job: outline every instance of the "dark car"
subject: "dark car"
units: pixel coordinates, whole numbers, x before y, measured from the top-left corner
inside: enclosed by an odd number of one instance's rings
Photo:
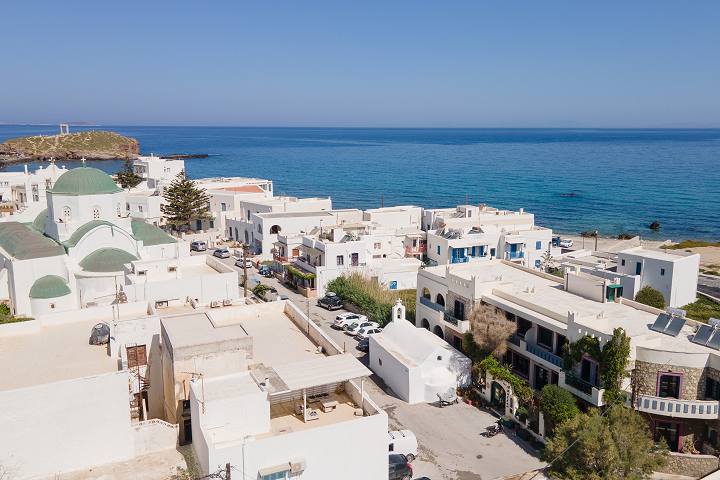
[[[317,305],[328,310],[337,310],[343,308],[343,304],[341,299],[333,292],[328,292],[326,295],[317,301]]]
[[[413,473],[411,464],[408,461],[406,456],[401,454],[389,454],[389,480],[411,480]]]
[[[366,338],[361,339],[356,346],[357,350],[364,352],[369,352],[369,340],[366,336]]]

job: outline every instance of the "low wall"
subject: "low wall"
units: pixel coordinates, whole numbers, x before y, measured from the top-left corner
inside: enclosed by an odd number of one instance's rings
[[[37,332],[41,329],[41,322],[37,320],[29,320],[25,321],[17,322],[14,323],[0,324],[0,337],[29,334]]]
[[[331,338],[316,325],[308,319],[308,317],[292,302],[285,300],[285,312],[301,331],[305,332],[312,341],[316,344],[322,346],[323,350],[329,355],[334,355],[344,353],[341,347],[336,344]]]
[[[672,452],[668,455],[666,465],[657,471],[664,473],[688,476],[695,478],[700,478],[719,468],[719,462],[717,457],[709,455],[685,454]]]
[[[178,437],[178,425],[169,423],[159,419],[152,419],[133,425],[133,437],[135,449],[135,456],[140,456],[159,451],[175,449]]]

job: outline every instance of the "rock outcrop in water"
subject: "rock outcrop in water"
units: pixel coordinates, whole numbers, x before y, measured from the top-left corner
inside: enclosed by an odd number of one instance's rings
[[[133,138],[123,136],[113,132],[105,131],[84,131],[75,133],[45,136],[33,136],[11,139],[0,144],[0,163],[5,164],[24,161],[43,160],[54,158],[60,160],[78,160],[82,158],[97,160],[122,159],[134,159],[139,155],[140,149],[138,141]]]

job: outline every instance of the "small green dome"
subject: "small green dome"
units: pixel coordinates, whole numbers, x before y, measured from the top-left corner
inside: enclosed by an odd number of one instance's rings
[[[101,248],[86,256],[79,264],[84,271],[101,273],[108,272],[118,272],[123,270],[123,265],[139,259],[136,256],[123,250],[115,248]]]
[[[54,275],[48,275],[42,277],[35,281],[29,293],[29,298],[40,299],[48,299],[61,297],[71,293],[71,291],[64,278]]]
[[[58,178],[51,190],[52,194],[79,195],[111,194],[122,191],[109,175],[98,169],[90,167],[80,167],[68,171]]]

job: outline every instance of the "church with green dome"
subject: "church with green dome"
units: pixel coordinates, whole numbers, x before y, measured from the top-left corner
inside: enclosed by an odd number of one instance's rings
[[[110,175],[98,169],[82,166],[63,173],[46,192],[47,207],[29,224],[9,221],[0,223],[0,255],[9,267],[5,276],[0,282],[0,293],[4,290],[11,301],[13,313],[17,315],[38,315],[43,313],[81,308],[85,305],[113,301],[124,296],[128,276],[133,274],[133,262],[169,261],[188,255],[189,247],[156,226],[130,216],[126,199],[127,192],[118,186]]]

